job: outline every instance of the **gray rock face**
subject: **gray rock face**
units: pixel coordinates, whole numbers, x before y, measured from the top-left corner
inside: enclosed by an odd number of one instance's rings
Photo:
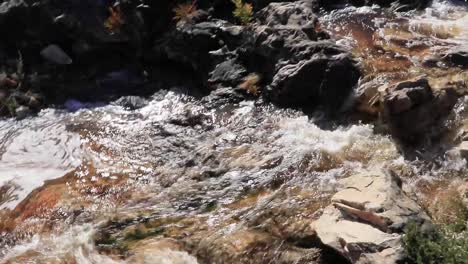
[[[449,88],[435,92],[433,92],[426,78],[420,78],[420,79],[401,82],[390,88],[389,92],[384,98],[384,113],[385,117],[389,123],[393,134],[404,142],[418,144],[425,138],[435,136],[440,133],[437,128],[446,116],[450,113],[458,98],[455,90]]]
[[[215,19],[198,23],[188,23],[180,25],[173,31],[169,32],[161,41],[156,44],[153,50],[157,60],[168,60],[190,68],[198,76],[199,82],[204,85],[214,85],[219,82],[226,84],[238,82],[244,75],[244,71],[240,65],[233,59],[234,56],[233,51],[242,44],[245,34],[243,27],[234,25],[226,21]]]
[[[230,59],[219,64],[215,66],[215,68],[210,74],[210,78],[207,82],[214,83],[233,84],[237,84],[242,78],[246,76],[247,70],[234,59]]]
[[[408,197],[403,191],[401,180],[396,176],[377,171],[355,175],[340,181],[342,189],[332,197],[332,204],[325,209],[323,214],[312,226],[323,243],[334,248],[354,263],[394,263],[402,257],[400,241],[404,226],[410,222],[415,222],[423,226],[431,225],[430,219],[419,205]]]
[[[304,27],[310,24],[310,25],[314,26],[318,21],[317,16],[313,13],[312,8],[312,1],[296,1],[298,2],[276,3],[272,3],[267,6],[261,10],[256,14],[256,19],[259,24],[264,25],[270,27],[277,27],[284,26],[285,28],[289,27],[299,29],[296,27]]]
[[[260,57],[265,58],[268,71],[262,72],[266,79],[271,80],[270,84],[267,86],[269,98],[280,105],[307,108],[322,104],[331,109],[335,109],[341,105],[359,79],[360,74],[350,56],[343,50],[328,40],[320,40],[328,36],[316,30],[317,18],[312,11],[312,3],[307,1],[299,1],[290,3],[272,3],[258,13],[257,18],[257,25],[255,29],[257,38],[255,52]]]
[[[354,62],[346,52],[329,40],[327,34],[317,29],[317,17],[313,11],[313,1],[297,1],[291,2],[271,3],[256,14],[254,23],[248,27],[235,26],[226,21],[216,20],[202,21],[180,25],[155,46],[156,57],[168,59],[191,68],[199,78],[199,82],[214,89],[222,87],[238,87],[248,74],[257,74],[262,77],[260,86],[265,87],[263,94],[265,98],[283,106],[312,109],[320,105],[333,112],[339,108],[359,79],[360,74]]]

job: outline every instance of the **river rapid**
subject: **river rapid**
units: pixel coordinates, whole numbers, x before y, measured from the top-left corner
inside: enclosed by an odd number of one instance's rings
[[[319,214],[334,192],[337,180],[360,172],[381,169],[395,171],[416,193],[416,198],[423,204],[434,185],[464,181],[468,172],[465,159],[452,153],[453,143],[468,118],[467,98],[461,97],[446,125],[452,133],[437,146],[419,149],[416,155],[404,156],[391,136],[382,129],[378,118],[362,121],[357,118],[341,122],[329,121],[319,112],[307,115],[301,112],[254,101],[227,104],[213,108],[209,97],[201,99],[184,93],[179,87],[156,92],[142,108],[133,110],[118,105],[82,104],[76,109],[61,107],[45,109],[36,116],[20,120],[10,119],[0,120],[0,263],[199,263],[198,259],[223,259],[223,252],[237,252],[252,240],[263,242],[249,254],[264,254],[265,259],[274,259],[282,252],[291,252],[291,245],[301,244],[302,239],[296,239],[298,233],[308,233],[307,227]],[[462,91],[467,89],[468,71],[458,68],[447,67],[442,64],[427,68],[424,63],[432,56],[453,48],[468,48],[468,9],[437,0],[425,10],[402,13],[389,12],[377,7],[348,8],[323,14],[320,23],[339,43],[348,47],[363,66],[364,74],[359,84],[377,87],[425,74],[435,90],[450,85]],[[363,104],[364,112],[373,115],[378,111]]]

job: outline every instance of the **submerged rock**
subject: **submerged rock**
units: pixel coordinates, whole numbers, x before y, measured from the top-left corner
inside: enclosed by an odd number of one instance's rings
[[[430,219],[420,206],[406,195],[402,189],[401,179],[394,175],[377,171],[355,175],[340,181],[342,189],[332,197],[332,204],[325,209],[323,215],[312,224],[322,242],[336,249],[354,263],[394,263],[403,257],[400,241],[404,228],[408,223],[415,222],[422,226],[427,227],[431,225]]]
[[[116,106],[117,105],[119,105],[127,109],[133,110],[137,109],[142,108],[148,104],[148,100],[145,99],[145,98],[138,96],[125,96],[115,101]]]
[[[245,96],[238,90],[231,87],[226,87],[224,88],[220,88],[213,91],[207,96],[206,96],[202,99],[202,103],[208,107],[206,108],[213,109],[219,108],[232,104],[237,104],[244,100]]]
[[[454,49],[450,50],[443,56],[442,60],[447,63],[451,66],[460,67],[464,69],[468,69],[468,50],[459,48],[458,49]]]
[[[457,158],[461,158],[467,160],[468,160],[468,141],[462,141],[461,143],[454,147],[450,150],[446,152],[446,155],[450,157],[455,159]]]

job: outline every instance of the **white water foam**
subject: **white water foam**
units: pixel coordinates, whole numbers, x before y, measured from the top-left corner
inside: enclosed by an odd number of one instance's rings
[[[66,131],[65,125],[60,123],[60,116],[51,110],[47,110],[38,117],[20,121],[10,120],[1,121],[0,126],[0,164],[0,186],[7,184],[17,185],[20,188],[14,192],[16,199],[13,199],[4,204],[0,204],[0,209],[5,208],[13,208],[19,202],[25,198],[31,191],[40,186],[45,181],[63,176],[72,169],[79,165],[81,158],[80,139],[78,135]]]

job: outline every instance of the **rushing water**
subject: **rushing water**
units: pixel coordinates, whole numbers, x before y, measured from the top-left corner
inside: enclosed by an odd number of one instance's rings
[[[158,91],[142,109],[130,110],[114,104],[74,111],[46,109],[37,116],[18,121],[12,119],[0,121],[0,263],[197,263],[196,259],[183,249],[172,246],[129,244],[125,250],[103,248],[96,240],[107,231],[113,239],[130,240],[122,234],[142,222],[151,229],[154,221],[164,228],[166,237],[179,239],[188,243],[192,241],[205,242],[214,236],[234,234],[243,228],[263,223],[268,214],[276,214],[279,222],[265,226],[273,230],[276,224],[283,225],[281,216],[306,223],[333,192],[335,180],[361,171],[384,168],[396,171],[409,182],[466,174],[466,163],[461,157],[436,154],[433,161],[406,161],[389,135],[379,133],[378,124],[335,125],[299,112],[248,101],[212,109],[208,102],[174,91]],[[325,15],[321,24],[344,45],[349,45],[366,69],[366,73],[381,84],[425,73],[437,84],[443,72],[454,81],[466,81],[466,71],[453,72],[445,67],[427,69],[420,66],[425,57],[453,47],[460,47],[468,44],[468,12],[463,8],[436,1],[432,7],[422,12],[397,15],[386,13],[375,7],[350,8]],[[462,100],[450,125],[455,128],[462,125],[466,116]],[[132,255],[118,255],[128,249]],[[280,250],[284,244],[279,244],[275,251]]]

